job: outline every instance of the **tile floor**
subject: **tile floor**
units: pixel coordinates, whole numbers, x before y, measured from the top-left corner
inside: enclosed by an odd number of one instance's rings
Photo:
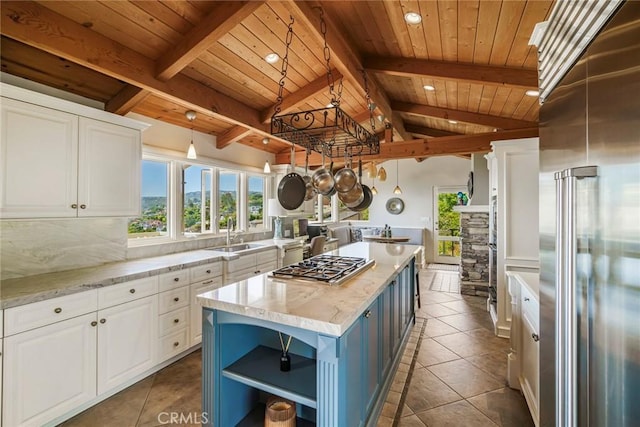
[[[494,337],[490,317],[485,310],[485,298],[464,296],[443,290],[457,289],[451,271],[428,268],[420,271],[422,307],[416,311],[417,320],[378,421],[378,426],[430,427],[461,426],[512,426],[516,427],[534,426],[521,393],[506,387],[506,356],[509,346],[508,340]],[[118,427],[199,425],[197,416],[200,412],[200,398],[201,352],[197,351],[130,387],[62,424],[66,427]],[[171,413],[182,414],[184,423],[167,423]],[[434,282],[449,283],[438,291],[432,291]]]

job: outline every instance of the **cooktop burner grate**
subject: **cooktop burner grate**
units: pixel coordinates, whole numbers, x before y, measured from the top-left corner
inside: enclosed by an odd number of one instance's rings
[[[292,278],[308,280],[320,281],[335,285],[340,284],[353,276],[370,267],[374,262],[374,260],[367,261],[365,258],[330,255],[318,255],[296,264],[289,265],[276,270],[271,273],[272,277],[293,279]]]

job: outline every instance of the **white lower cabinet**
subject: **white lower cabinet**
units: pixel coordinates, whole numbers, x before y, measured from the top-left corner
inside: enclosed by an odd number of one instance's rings
[[[192,284],[190,287],[191,302],[190,311],[190,345],[195,345],[200,343],[202,338],[202,308],[197,301],[197,295],[220,287],[223,283],[222,276],[217,276],[219,277]]]
[[[14,335],[4,339],[3,423],[4,427],[17,426],[40,426],[90,400],[96,396],[96,313],[91,313]]]
[[[102,310],[98,312],[99,326],[98,331],[98,394],[101,394],[152,368],[156,364],[157,310],[158,301],[157,294],[137,300]]]

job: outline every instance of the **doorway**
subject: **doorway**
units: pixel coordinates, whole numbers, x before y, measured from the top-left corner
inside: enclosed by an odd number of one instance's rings
[[[434,187],[434,198],[433,202],[434,210],[434,263],[460,265],[460,213],[453,210],[454,206],[460,205],[460,194],[463,195],[462,199],[468,198],[467,193],[467,188],[464,186],[448,186],[444,187]]]

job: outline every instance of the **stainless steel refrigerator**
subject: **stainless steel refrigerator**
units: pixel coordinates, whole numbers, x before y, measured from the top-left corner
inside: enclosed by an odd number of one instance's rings
[[[573,426],[610,427],[640,426],[640,2],[628,1],[619,9],[544,103],[540,115],[540,422],[544,426],[569,427]]]

